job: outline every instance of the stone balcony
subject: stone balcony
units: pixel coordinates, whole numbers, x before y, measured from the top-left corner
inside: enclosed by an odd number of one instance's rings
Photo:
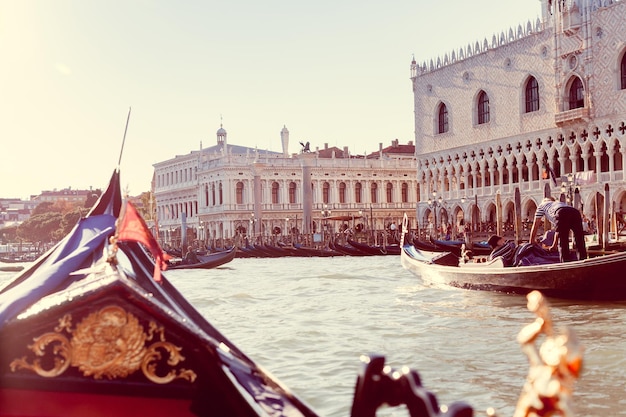
[[[588,120],[589,116],[589,108],[585,107],[580,107],[582,108],[578,108],[561,112],[555,114],[555,123],[559,126],[567,123],[579,121],[584,120]]]

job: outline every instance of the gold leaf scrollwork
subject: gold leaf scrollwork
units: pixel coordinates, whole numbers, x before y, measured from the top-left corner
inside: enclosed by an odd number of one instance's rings
[[[28,363],[27,356],[11,361],[10,368],[13,373],[20,368],[30,370],[43,377],[56,377],[64,373],[70,366],[77,367],[84,376],[90,376],[96,379],[106,379],[125,378],[140,369],[146,378],[157,384],[166,384],[178,378],[193,382],[197,375],[191,370],[174,368],[185,360],[184,356],[180,353],[182,349],[165,340],[164,329],[153,322],[149,322],[149,330],[147,335],[137,318],[120,307],[112,305],[86,316],[72,331],[71,326],[71,315],[66,315],[60,319],[53,332],[49,332],[35,338],[33,344],[27,347],[36,357]],[[164,376],[158,375],[156,369],[162,361],[161,351],[165,351],[169,356],[165,364],[170,367]],[[42,359],[47,355],[53,355],[52,368],[43,368]],[[151,341],[156,334],[160,336],[158,341],[146,347],[146,342]],[[65,331],[71,338],[64,336]]]
[[[191,382],[195,381],[196,376],[194,372],[186,369],[180,369],[178,373],[174,370],[170,370],[166,375],[162,376],[157,375],[156,370],[158,361],[162,358],[159,349],[165,350],[170,355],[166,363],[171,366],[175,366],[186,359],[180,353],[181,349],[168,342],[155,342],[149,347],[146,355],[144,356],[142,364],[142,370],[145,376],[152,381],[159,384],[166,384],[177,378],[185,379]]]
[[[13,373],[18,369],[27,369],[32,371],[43,377],[55,377],[61,375],[70,366],[71,354],[71,348],[70,343],[66,337],[58,333],[48,332],[34,339],[34,343],[27,348],[34,353],[36,357],[32,362],[32,364],[27,361],[26,356],[15,360],[10,363],[10,368]],[[46,354],[46,347],[52,344],[52,351],[54,356],[53,367],[49,369],[45,369],[41,360]]]

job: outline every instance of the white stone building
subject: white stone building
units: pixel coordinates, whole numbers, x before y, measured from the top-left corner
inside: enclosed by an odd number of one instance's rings
[[[280,133],[282,152],[265,151],[229,144],[226,130],[220,127],[215,145],[154,164],[154,189],[160,240],[175,246],[197,239],[208,244],[220,244],[242,236],[253,237],[290,236],[296,233],[305,237],[315,233],[337,233],[343,226],[362,230],[381,230],[392,222],[399,223],[405,212],[414,213],[417,190],[415,149],[413,144],[401,145],[396,139],[388,149],[380,146],[379,151],[369,155],[354,156],[349,154],[349,150],[326,146],[289,155],[289,132],[285,126]]]
[[[414,95],[416,153],[418,161],[419,199],[416,216],[420,222],[427,222],[435,211],[438,222],[496,222],[496,201],[501,200],[504,221],[514,221],[514,188],[520,188],[523,219],[533,214],[549,183],[553,197],[559,198],[563,180],[569,176],[576,184],[566,184],[565,194],[575,194],[575,186],[579,186],[580,205],[587,216],[596,214],[595,195],[608,187],[607,197],[614,212],[626,211],[626,197],[624,177],[626,129],[626,2],[614,0],[542,0],[542,18],[519,26],[423,63],[412,61],[411,76]],[[556,184],[543,174],[547,165],[555,172]],[[434,193],[444,198],[442,203],[428,204]]]

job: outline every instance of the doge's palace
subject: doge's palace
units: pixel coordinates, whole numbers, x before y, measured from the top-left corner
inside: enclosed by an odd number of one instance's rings
[[[570,198],[589,217],[596,215],[595,196],[598,191],[608,196],[612,213],[626,211],[623,149],[626,141],[626,2],[613,0],[542,0],[542,17],[421,63],[415,58],[411,64],[411,76],[414,99],[417,176],[420,194],[416,212],[417,219],[424,225],[433,220],[450,224],[496,222],[496,204],[501,204],[504,222],[513,222],[515,188],[520,189],[522,219],[530,217],[548,189],[555,198]]]

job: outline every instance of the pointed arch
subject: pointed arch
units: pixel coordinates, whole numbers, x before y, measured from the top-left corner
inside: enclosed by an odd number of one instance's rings
[[[588,161],[588,169],[597,173],[599,172],[596,162],[596,159],[594,155],[595,151],[596,150],[594,145],[592,144],[591,143],[587,149]]]
[[[609,172],[610,165],[609,163],[610,159],[609,152],[609,145],[605,142],[604,141],[600,144],[601,154],[602,152],[600,159],[600,172]]]
[[[564,164],[563,171],[562,169],[563,174],[571,173],[572,171],[572,166],[571,153],[569,147],[565,147],[563,156],[564,158]]]
[[[584,100],[585,93],[583,83],[581,79],[577,76],[573,76],[568,84],[567,95],[568,110],[579,108],[583,108],[585,105],[585,98]]]
[[[534,112],[539,110],[540,103],[539,96],[539,88],[537,80],[534,76],[530,75],[525,84],[524,91],[525,113],[529,113]]]
[[[620,89],[626,89],[626,51],[625,49],[622,53],[621,61],[620,66],[620,73],[619,71],[620,77]]]
[[[490,109],[489,98],[487,94],[483,89],[478,94],[476,102],[476,120],[477,124],[487,124],[490,120]]]
[[[445,103],[441,102],[437,108],[437,133],[440,134],[447,133],[449,130],[449,118],[448,109]]]
[[[613,170],[616,171],[622,171],[623,169],[623,157],[619,140],[615,139],[613,141]]]
[[[580,172],[584,170],[584,162],[582,154],[583,154],[582,150],[579,144],[577,143],[576,143],[573,150],[573,154],[575,155],[574,161],[575,161],[576,172]],[[569,171],[572,172],[574,171]]]
[[[516,184],[520,182],[520,171],[518,163],[518,158],[514,155],[511,160],[512,174],[511,184]]]
[[[556,177],[561,177],[562,173],[561,165],[559,157],[559,152],[555,151],[549,163],[554,172]]]

